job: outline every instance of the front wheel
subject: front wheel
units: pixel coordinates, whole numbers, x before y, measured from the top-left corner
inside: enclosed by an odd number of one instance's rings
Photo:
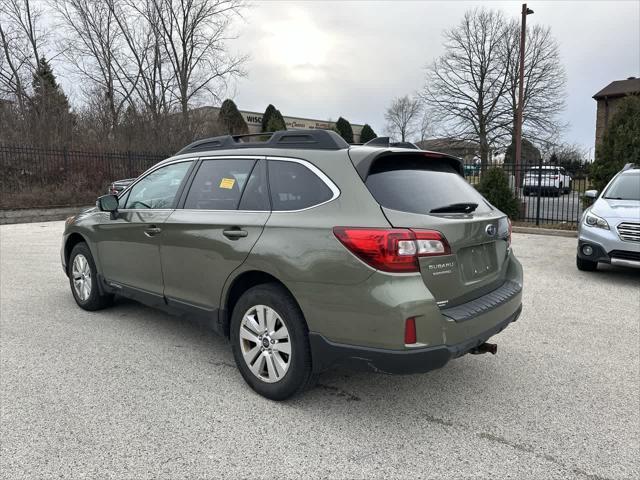
[[[235,361],[244,379],[254,391],[267,398],[274,400],[284,400],[303,390],[312,380],[311,354],[306,323],[298,305],[287,291],[279,284],[262,284],[247,290],[239,299],[233,310],[230,328],[231,343]]]
[[[105,294],[101,294],[97,284],[98,280],[96,267],[90,250],[86,243],[79,243],[74,246],[69,257],[68,272],[69,280],[73,296],[77,304],[85,310],[92,311],[102,309],[110,305],[113,300],[113,295]]]
[[[578,269],[582,271],[595,271],[597,268],[597,262],[592,261],[580,258],[578,255],[576,258],[576,264]]]

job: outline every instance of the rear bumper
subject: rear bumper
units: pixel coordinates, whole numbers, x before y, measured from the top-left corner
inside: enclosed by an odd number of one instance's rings
[[[328,340],[321,334],[310,332],[309,337],[312,352],[313,370],[317,372],[325,370],[333,366],[340,366],[360,370],[366,370],[394,374],[403,374],[422,373],[443,367],[450,360],[463,355],[503,330],[512,322],[516,321],[523,309],[520,304],[516,311],[507,318],[489,329],[460,343],[452,345],[445,345],[407,350],[394,350],[364,347],[335,343]]]

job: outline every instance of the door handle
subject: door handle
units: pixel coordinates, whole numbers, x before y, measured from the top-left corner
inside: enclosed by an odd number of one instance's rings
[[[244,230],[238,229],[226,229],[228,230],[223,230],[223,235],[230,239],[234,239],[243,238],[248,236],[248,232]]]
[[[162,229],[155,226],[156,225],[151,225],[151,226],[145,229],[144,234],[148,237],[152,237],[160,233],[161,233]]]

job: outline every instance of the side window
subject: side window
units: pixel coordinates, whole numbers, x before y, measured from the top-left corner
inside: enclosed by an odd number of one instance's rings
[[[156,170],[145,177],[132,187],[126,201],[126,209],[163,209],[172,208],[176,194],[193,161],[186,161],[165,166]]]
[[[239,210],[258,211],[270,211],[270,206],[266,174],[266,161],[260,159],[254,167],[248,180],[240,201]]]
[[[332,192],[326,184],[314,173],[302,164],[286,161],[269,160],[269,179],[272,207],[273,211],[301,210],[327,201],[332,198]]]
[[[257,160],[249,159],[213,159],[203,161],[191,185],[184,205],[184,209],[231,210],[237,209],[243,191],[248,182],[249,176]]]

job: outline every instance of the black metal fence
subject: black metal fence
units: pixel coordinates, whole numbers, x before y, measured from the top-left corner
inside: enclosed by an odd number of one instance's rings
[[[151,166],[170,155],[130,152],[96,152],[16,146],[0,145],[0,209],[70,205],[84,205],[94,203],[97,196],[106,192],[108,184],[117,179],[136,177]]]
[[[586,165],[574,165],[568,166],[544,164],[540,162],[536,164],[527,164],[516,169],[514,164],[491,163],[483,167],[479,164],[474,162],[465,162],[464,169],[466,179],[473,185],[479,185],[485,173],[492,169],[499,169],[503,171],[507,179],[512,192],[519,202],[519,213],[517,221],[543,226],[561,228],[576,228],[583,211],[583,201],[584,193],[588,188],[589,183]]]
[[[0,145],[0,205],[2,209],[92,204],[98,195],[106,192],[108,184],[115,180],[136,177],[148,168],[169,155],[133,152],[95,152]],[[477,186],[489,169],[502,169],[520,205],[519,221],[541,225],[571,228],[576,226],[582,212],[582,198],[588,184],[585,167],[569,168],[544,164],[526,165],[517,172],[512,164],[492,163],[483,167],[476,162],[466,162],[464,168],[466,180]]]

